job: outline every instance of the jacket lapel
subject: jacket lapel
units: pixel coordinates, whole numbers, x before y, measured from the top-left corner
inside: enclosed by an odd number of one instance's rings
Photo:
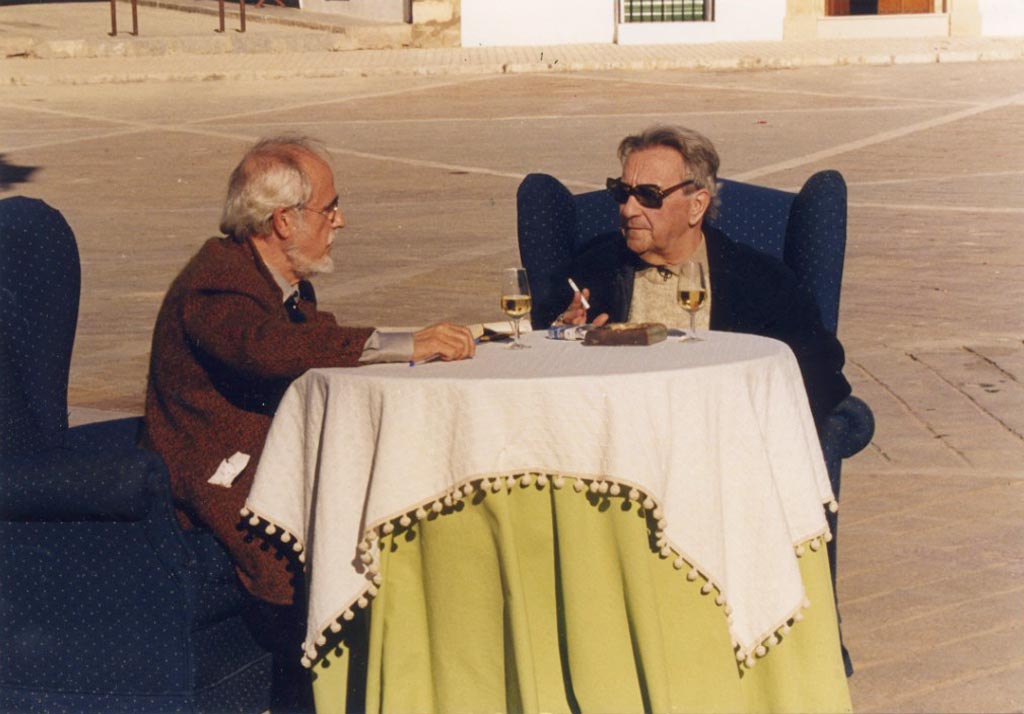
[[[727,246],[723,235],[716,229],[704,224],[704,231],[705,241],[708,259],[708,277],[711,287],[712,300],[709,327],[713,330],[721,330],[723,324],[730,324],[728,316],[733,308],[731,302],[734,292],[731,288],[731,276],[727,260],[724,253]]]
[[[623,246],[628,258],[620,266],[613,279],[613,286],[614,298],[610,318],[611,322],[627,322],[629,315],[629,307],[631,303],[636,271],[642,263],[637,256]]]
[[[311,320],[316,311],[316,299],[313,287],[308,281],[302,280],[296,287],[299,293],[298,299],[289,298],[285,300],[280,287],[250,239],[246,239],[240,243],[251,257],[266,285],[268,292],[268,296],[274,295],[281,306],[282,312],[290,322],[300,324]]]

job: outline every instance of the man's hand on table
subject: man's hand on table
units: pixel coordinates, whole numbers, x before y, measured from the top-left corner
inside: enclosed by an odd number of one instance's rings
[[[590,293],[588,288],[584,288],[581,292],[576,292],[571,303],[556,319],[554,325],[571,325],[576,326],[586,324],[587,320],[587,311],[583,306],[582,302],[583,298],[589,298]],[[590,323],[596,326],[602,326],[608,321],[609,317],[608,313],[601,313]]]
[[[413,351],[412,360],[417,362],[438,355],[440,359],[446,361],[459,360],[472,357],[475,353],[475,342],[471,332],[467,327],[448,323],[438,323],[423,329],[413,334]]]

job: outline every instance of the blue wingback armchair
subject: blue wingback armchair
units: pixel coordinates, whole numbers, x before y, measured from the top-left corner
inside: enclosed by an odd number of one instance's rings
[[[224,549],[205,531],[183,532],[174,518],[167,470],[159,456],[134,447],[140,419],[128,419],[68,429],[67,404],[68,373],[78,311],[79,258],[73,233],[59,212],[35,199],[15,197],[0,202],[0,588],[0,712],[263,712],[270,706],[271,657],[253,638],[242,620],[243,594]]]
[[[825,327],[836,333],[846,240],[847,194],[845,182],[837,171],[822,171],[811,176],[797,194],[730,180],[721,180],[719,216],[709,222],[733,239],[756,248],[786,263],[801,284],[817,301]],[[573,259],[593,240],[619,230],[618,206],[604,189],[573,195],[558,179],[546,174],[530,174],[522,181],[517,194],[518,232],[521,261],[528,274],[533,301],[532,326],[539,329],[546,328],[571,301],[573,294],[566,281]],[[866,447],[874,433],[874,420],[870,408],[861,400],[850,395],[829,415],[822,429],[821,440],[833,491],[839,498],[841,462]],[[836,540],[828,544],[834,584],[835,580]],[[829,525],[835,535],[837,528],[837,515],[829,513]]]

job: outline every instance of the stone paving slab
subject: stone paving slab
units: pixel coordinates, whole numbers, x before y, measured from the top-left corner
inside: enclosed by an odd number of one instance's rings
[[[1024,477],[1018,465],[1024,461],[1024,440],[955,384],[949,382],[963,379],[964,370],[979,364],[978,360],[967,366],[942,364],[942,353],[921,353],[898,354],[887,352],[858,355],[858,364],[896,399],[903,411],[915,417],[910,428],[918,431],[924,440],[931,441],[930,448],[918,449],[935,455],[931,465],[952,465],[982,468],[986,470],[1011,468]],[[912,440],[902,431],[898,437],[883,427],[875,442],[889,457],[898,462],[907,458],[899,453]],[[1016,414],[1024,410],[1024,391],[1010,386],[1011,395],[1003,398],[1006,413]],[[894,436],[891,450],[886,450],[887,437]],[[889,422],[883,418],[882,426],[887,427]],[[1012,457],[1015,453],[1020,460],[1015,461]],[[997,379],[994,375],[985,379]]]
[[[1024,655],[1020,643],[1024,628],[1024,567],[1020,556],[1024,533],[1024,482],[990,477],[908,473],[873,476],[860,472],[845,481],[840,520],[839,593],[847,641],[876,643],[857,658],[857,672],[850,682],[856,712],[945,712],[1020,711],[1023,689]],[[1003,682],[1003,688],[984,690],[982,683]]]
[[[1001,425],[1007,437],[1024,445],[1024,386],[999,364],[998,359],[987,358],[983,354],[987,346],[969,346],[956,350],[939,350],[916,353],[914,357],[974,404],[979,413]]]

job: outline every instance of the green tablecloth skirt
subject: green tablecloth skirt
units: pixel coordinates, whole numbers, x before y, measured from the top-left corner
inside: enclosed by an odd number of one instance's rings
[[[626,498],[575,492],[568,481],[562,490],[533,486],[469,497],[452,513],[431,517],[381,539],[381,572],[384,580],[369,612],[368,639],[354,651],[341,643],[314,665],[314,693],[319,714],[336,714],[362,705],[348,692],[365,693],[365,712],[409,713],[560,712],[840,712],[852,710],[842,662],[826,550],[806,550],[799,563],[811,607],[751,669],[736,661],[723,608],[715,602],[716,593],[702,594],[703,579],[689,580],[686,572],[656,552],[644,509]]]

